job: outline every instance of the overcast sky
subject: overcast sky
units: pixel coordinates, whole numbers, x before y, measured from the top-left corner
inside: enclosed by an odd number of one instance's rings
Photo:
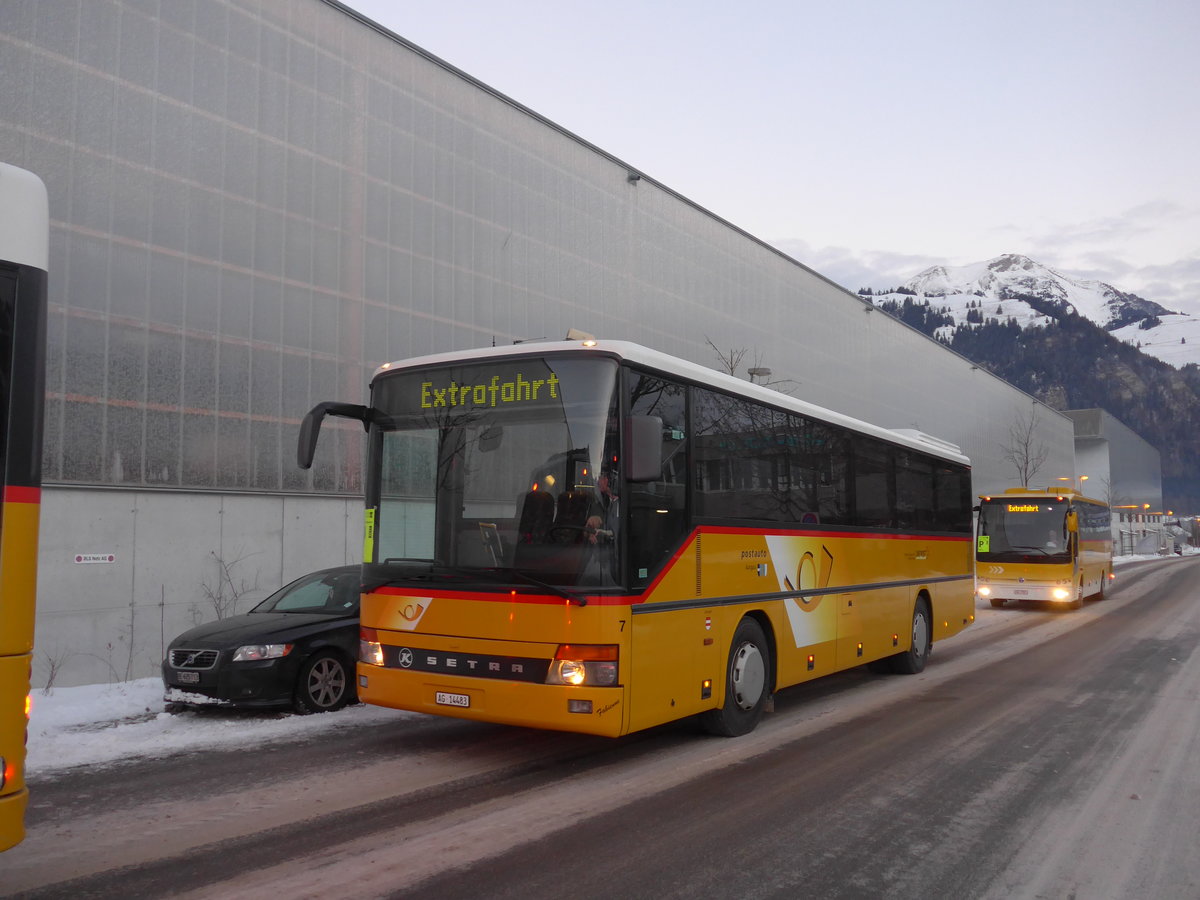
[[[851,289],[896,285],[929,265],[974,263],[1008,252],[1023,253],[1072,277],[1095,278],[1177,309],[1200,315],[1200,4],[1193,0],[1012,0],[1002,3],[944,0],[741,1],[679,0],[459,0],[455,3],[348,0],[364,15]]]

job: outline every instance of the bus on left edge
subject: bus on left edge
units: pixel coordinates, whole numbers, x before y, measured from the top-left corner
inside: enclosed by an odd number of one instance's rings
[[[44,394],[48,249],[49,239],[47,190],[41,180],[27,171],[0,162],[0,318],[0,473],[4,477],[0,499],[0,788],[0,851],[14,846],[24,838],[24,814],[28,796],[24,773],[33,654]]]

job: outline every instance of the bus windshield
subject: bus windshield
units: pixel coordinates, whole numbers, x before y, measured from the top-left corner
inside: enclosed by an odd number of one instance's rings
[[[978,528],[977,557],[980,561],[1005,562],[1037,561],[1058,562],[1069,560],[1070,547],[1066,525],[1067,503],[1062,501],[1043,502],[1036,499],[1019,498],[984,502],[980,507]]]
[[[368,485],[368,506],[375,509],[374,574],[397,581],[416,576],[572,586],[612,586],[620,583],[619,529],[617,495],[617,363],[609,358],[547,358],[508,359],[382,374],[373,385],[372,463]]]

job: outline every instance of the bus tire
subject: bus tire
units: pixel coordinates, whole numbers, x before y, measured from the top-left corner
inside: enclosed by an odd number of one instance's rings
[[[932,645],[932,617],[928,600],[922,595],[915,604],[912,620],[912,644],[908,650],[889,657],[891,669],[895,674],[918,674],[924,670]]]
[[[1106,599],[1106,589],[1108,578],[1108,572],[1101,572],[1100,585],[1095,597],[1096,601],[1102,601]]]
[[[330,651],[322,651],[313,655],[301,665],[295,688],[293,706],[296,712],[303,714],[335,711],[342,708],[355,699],[356,692],[353,681],[353,670],[349,668],[340,654]]]
[[[725,697],[722,707],[701,713],[701,724],[709,734],[728,737],[744,735],[755,728],[762,715],[770,697],[769,677],[771,670],[770,649],[761,625],[753,618],[745,617],[738,625],[729,651],[725,681]]]

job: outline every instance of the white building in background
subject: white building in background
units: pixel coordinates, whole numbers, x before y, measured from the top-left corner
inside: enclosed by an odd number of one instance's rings
[[[672,173],[644,173],[334,2],[319,0],[60,3],[8,0],[0,5],[0,49],[7,81],[0,97],[0,159],[39,173],[49,188],[52,215],[48,375],[36,679],[54,663],[60,685],[153,674],[172,634],[212,614],[212,595],[236,596],[239,610],[305,570],[356,560],[361,545],[360,434],[347,427],[324,435],[311,473],[294,466],[295,431],[304,412],[321,399],[361,402],[374,367],[405,356],[566,334],[568,327],[638,343],[717,368],[713,347],[747,350],[747,364],[768,369],[798,397],[886,427],[914,428],[956,443],[974,460],[976,492],[1001,490],[1014,482],[1003,452],[1012,423],[1035,411],[1048,471],[1074,476],[1072,422],[668,187]]]
[[[1077,477],[1088,479],[1079,483],[1084,493],[1109,502],[1113,512],[1114,553],[1121,554],[1172,552],[1182,537],[1174,511],[1163,509],[1160,452],[1141,437],[1104,410],[1095,408],[1065,412],[1074,422]]]

